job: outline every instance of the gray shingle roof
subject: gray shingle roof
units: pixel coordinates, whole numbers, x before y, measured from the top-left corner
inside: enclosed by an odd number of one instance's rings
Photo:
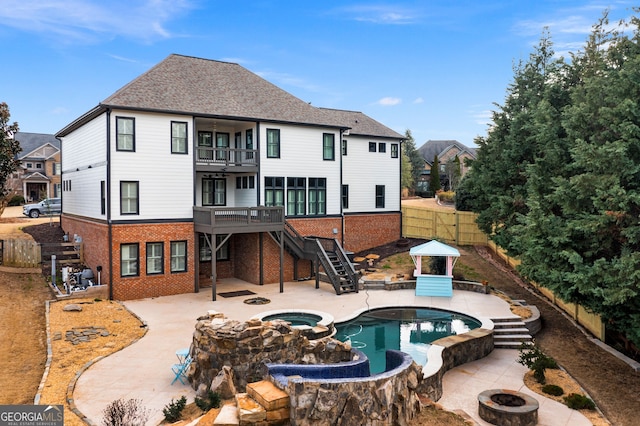
[[[356,135],[400,139],[404,139],[404,136],[382,124],[361,112],[354,111],[320,108],[333,122],[337,122],[346,127],[350,127],[349,134]]]
[[[98,115],[107,108],[121,108],[152,111],[163,111],[190,115],[315,125],[347,128],[357,120],[362,132],[377,136],[398,138],[402,136],[363,114],[358,112],[330,110],[315,107],[281,89],[273,84],[235,63],[225,62],[173,54],[126,85],[107,98],[95,108],[82,116],[58,132],[56,136],[64,136],[80,125]]]
[[[14,135],[14,139],[20,143],[22,150],[17,156],[18,159],[21,159],[28,155],[35,150],[46,144],[50,144],[59,150],[60,148],[60,141],[52,134],[31,133],[25,132],[16,132]]]
[[[476,155],[475,148],[470,148],[455,140],[429,140],[417,149],[425,161],[430,165],[432,164],[435,154],[439,157],[452,146],[456,146],[461,151],[470,153],[475,158]]]

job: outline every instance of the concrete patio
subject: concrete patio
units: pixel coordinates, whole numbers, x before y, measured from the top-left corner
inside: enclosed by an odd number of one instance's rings
[[[234,279],[224,279],[217,286],[218,293],[245,290],[253,291],[255,295],[226,298],[220,296],[213,302],[210,287],[197,294],[187,294],[125,302],[125,306],[147,323],[148,331],[142,339],[130,346],[98,362],[82,374],[76,384],[74,395],[76,407],[94,424],[101,424],[104,408],[115,399],[142,399],[142,405],[152,412],[149,424],[158,424],[163,418],[162,409],[173,400],[185,395],[191,403],[196,393],[192,388],[177,381],[172,386],[173,374],[170,367],[177,362],[176,350],[190,346],[196,319],[210,310],[221,312],[231,319],[246,320],[262,312],[280,309],[308,309],[326,312],[334,316],[336,322],[343,322],[370,308],[395,306],[440,308],[460,312],[485,321],[489,318],[510,316],[509,304],[496,296],[455,290],[452,298],[416,296],[414,290],[371,290],[337,296],[329,284],[323,283],[316,290],[314,281],[284,283],[284,293],[279,293],[279,285],[258,286]],[[538,425],[591,425],[589,421],[578,412],[529,390],[523,383],[523,377],[528,369],[517,363],[518,350],[495,350],[486,358],[460,366],[446,373],[443,384],[444,395],[438,402],[446,409],[462,409],[480,425],[490,425],[479,418],[477,395],[487,389],[506,388],[532,395],[540,404]],[[261,297],[271,300],[267,305],[245,305],[244,300],[254,297]]]

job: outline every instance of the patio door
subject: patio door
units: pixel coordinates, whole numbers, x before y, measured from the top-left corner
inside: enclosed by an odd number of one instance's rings
[[[226,179],[214,179],[206,178],[202,180],[202,206],[226,206]]]
[[[229,140],[229,133],[216,132],[216,161],[225,161],[225,162],[229,160],[228,156]]]

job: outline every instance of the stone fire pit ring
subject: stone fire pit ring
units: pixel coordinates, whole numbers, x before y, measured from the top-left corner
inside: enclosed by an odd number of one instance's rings
[[[538,420],[538,412],[539,404],[537,400],[526,394],[517,391],[505,389],[492,389],[481,392],[478,396],[479,408],[479,416],[484,420],[495,425],[522,426],[532,426],[537,424]]]

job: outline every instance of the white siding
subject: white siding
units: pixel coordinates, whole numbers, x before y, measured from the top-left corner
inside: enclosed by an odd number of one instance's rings
[[[63,198],[63,212],[94,218],[105,218],[101,215],[100,196],[100,180],[106,180],[106,115],[102,114],[88,123],[63,138],[61,143],[62,149],[61,159]]]
[[[343,184],[349,185],[349,208],[344,210],[345,213],[370,212],[400,211],[400,146],[398,153],[398,158],[391,158],[391,144],[399,142],[380,139],[372,139],[361,137],[347,136],[342,139],[347,140],[347,155],[342,157],[343,165]],[[385,185],[385,208],[376,208],[376,185]],[[369,152],[369,142],[376,142],[376,152]],[[386,152],[378,152],[379,143],[386,143]]]
[[[261,192],[260,196],[261,204],[264,204],[264,177],[285,177],[285,207],[286,205],[286,177],[302,177],[307,178],[307,195],[306,200],[308,212],[308,178],[326,178],[327,188],[327,201],[326,214],[333,215],[341,213],[340,182],[340,134],[338,130],[295,126],[279,125],[260,123],[260,158],[261,180],[260,184]],[[280,158],[267,158],[267,144],[266,133],[267,129],[280,129]],[[323,160],[323,133],[333,133],[335,137],[335,161]]]
[[[113,111],[111,115],[111,179],[112,185],[110,189],[112,220],[123,220],[182,219],[192,217],[193,197],[193,124],[191,117],[165,114],[154,114],[126,111]],[[135,118],[135,152],[116,151],[116,120],[118,116]],[[120,215],[120,181],[139,181],[139,215]],[[171,154],[171,121],[180,121],[187,122],[188,154]]]

